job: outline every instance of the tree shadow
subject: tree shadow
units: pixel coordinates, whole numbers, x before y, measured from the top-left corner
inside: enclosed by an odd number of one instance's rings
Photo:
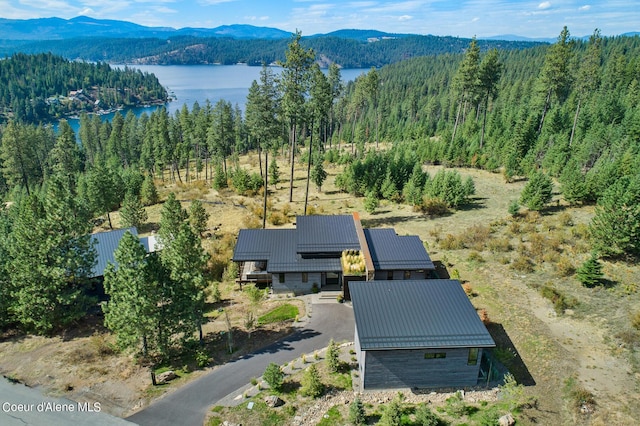
[[[475,210],[482,209],[486,208],[485,202],[488,198],[479,197],[475,197],[471,199],[467,202],[468,203],[462,205],[457,208],[458,211],[470,211]]]
[[[496,344],[496,348],[491,350],[494,357],[504,365],[514,377],[518,383],[528,386],[535,386],[536,382],[521,357],[517,349],[504,328],[501,324],[493,322],[487,325],[487,329],[492,337]]]

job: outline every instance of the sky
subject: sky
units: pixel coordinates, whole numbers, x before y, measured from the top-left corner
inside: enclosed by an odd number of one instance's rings
[[[556,38],[565,24],[572,35],[581,37],[592,33],[598,27],[605,36],[617,35],[627,32],[640,31],[640,0],[430,0],[379,1],[371,0],[352,1],[328,0],[65,0],[0,0],[0,18],[23,19],[50,17],[71,18],[82,15],[98,19],[124,20],[147,26],[163,26],[176,28],[191,27],[211,28],[222,25],[241,24],[278,28],[287,31],[301,30],[303,36],[329,32],[341,29],[373,29],[393,33],[429,34],[442,36],[479,37],[512,34],[534,38]]]

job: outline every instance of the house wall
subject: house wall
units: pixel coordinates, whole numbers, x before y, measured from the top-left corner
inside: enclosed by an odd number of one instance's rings
[[[272,273],[272,289],[274,293],[283,293],[292,292],[298,294],[311,293],[313,284],[316,283],[319,289],[321,285],[321,272],[309,272],[307,282],[302,282],[302,273],[284,273],[284,282],[280,282],[280,273]]]
[[[426,279],[428,275],[426,269],[421,271],[410,271],[410,279]],[[376,280],[388,280],[388,270],[376,270],[374,278]],[[393,271],[393,280],[401,280],[405,279],[404,275],[405,271],[402,270],[398,271]]]
[[[408,350],[404,349],[376,351],[358,351],[358,359],[365,359],[360,364],[362,369],[361,376],[363,381],[362,385],[364,390],[403,388],[411,387],[424,388],[460,387],[477,385],[482,349],[478,351],[478,360],[476,365],[467,365],[469,351],[468,347],[458,349],[426,349]],[[425,353],[446,353],[446,358],[425,359]]]
[[[356,355],[356,360],[358,364],[359,370],[359,377],[364,377],[365,365],[366,361],[365,352],[362,351],[360,346],[357,327],[356,326],[354,334],[354,338]]]

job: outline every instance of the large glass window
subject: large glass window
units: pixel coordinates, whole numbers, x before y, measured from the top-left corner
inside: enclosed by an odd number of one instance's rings
[[[279,281],[280,283],[284,283],[285,281],[285,275],[284,273],[280,273],[279,276]]]
[[[307,283],[308,281],[308,273],[304,272],[302,274],[302,281],[303,283]]]
[[[477,348],[469,348],[468,361],[467,365],[477,365],[479,349]]]

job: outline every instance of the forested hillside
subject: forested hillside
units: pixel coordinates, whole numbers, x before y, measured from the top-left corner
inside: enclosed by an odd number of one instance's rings
[[[24,54],[16,54],[10,58],[0,61],[0,119],[10,117],[17,121],[33,123],[50,121],[74,113],[82,111],[91,112],[118,107],[167,101],[167,93],[155,76],[134,69],[117,70],[104,63],[96,63],[72,62],[60,57],[49,54],[28,55]]]
[[[10,55],[15,52],[32,53],[49,52],[71,59],[80,59],[90,61],[104,61],[116,63],[165,64],[227,64],[246,63],[250,65],[258,65],[285,60],[284,53],[289,39],[272,40],[268,39],[242,39],[211,37],[174,36],[168,39],[154,38],[82,38],[66,40],[55,40],[20,43],[14,47],[0,45],[0,55]],[[451,37],[423,36],[404,36],[400,38],[383,39],[373,43],[329,35],[302,38],[302,43],[305,47],[313,48],[317,55],[325,64],[334,63],[347,68],[381,66],[417,56],[464,52],[470,39]],[[491,40],[478,42],[483,50],[491,48],[504,49],[524,49],[540,44],[528,42]]]
[[[280,152],[289,159],[291,172],[299,161],[306,162],[307,176],[320,188],[326,176],[322,166],[328,162],[344,164],[344,171],[336,178],[337,187],[359,196],[365,194],[372,207],[381,198],[409,204],[427,213],[436,214],[460,207],[474,191],[474,182],[461,180],[455,170],[429,177],[422,169],[424,162],[483,168],[504,174],[506,184],[516,179],[532,178],[520,201],[531,210],[543,209],[551,198],[550,176],[558,179],[563,198],[570,203],[599,203],[591,229],[593,247],[600,255],[621,258],[640,258],[637,234],[640,227],[640,105],[640,37],[600,38],[597,31],[588,42],[570,41],[566,28],[554,45],[525,50],[483,52],[473,39],[464,55],[444,55],[416,58],[364,74],[343,90],[338,67],[332,66],[326,76],[314,62],[315,52],[303,45],[299,34],[287,45],[283,72],[278,81],[269,67],[263,67],[260,80],[250,87],[245,114],[226,101],[186,108],[170,116],[164,108],[143,116],[116,114],[112,122],[102,122],[98,116],[81,115],[78,145],[70,127],[63,121],[57,134],[49,127],[26,124],[14,119],[0,128],[0,194],[17,204],[0,214],[0,241],[11,241],[21,230],[17,215],[51,227],[61,208],[78,219],[105,216],[121,207],[140,212],[139,203],[157,203],[150,188],[153,178],[187,183],[199,179],[219,188],[230,186],[240,194],[254,194],[282,173],[266,157]],[[238,155],[261,148],[261,175],[240,168]],[[76,65],[45,55],[36,57],[71,68]],[[110,69],[105,64],[88,68],[96,74]],[[13,269],[12,283],[26,282],[18,273]],[[289,185],[293,188],[293,174],[288,171]],[[47,67],[55,76],[63,71]],[[65,231],[73,239],[82,234]],[[25,82],[34,77],[25,70]],[[15,253],[10,258],[19,259],[24,253]],[[0,268],[15,268],[16,262]],[[54,321],[47,330],[62,323]],[[24,63],[35,60],[24,56]]]

